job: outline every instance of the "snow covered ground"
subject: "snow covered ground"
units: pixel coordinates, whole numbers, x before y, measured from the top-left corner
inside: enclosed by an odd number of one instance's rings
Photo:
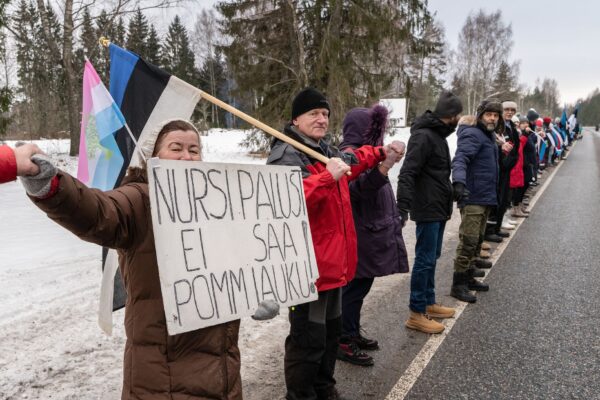
[[[0,314],[0,399],[88,399],[111,400],[120,398],[122,374],[122,354],[124,346],[123,311],[115,312],[113,337],[103,335],[96,322],[101,274],[100,247],[82,241],[46,218],[26,197],[19,181],[0,185],[0,296],[2,300]],[[288,327],[286,310],[282,310],[282,315],[270,321],[260,323],[249,319],[243,319],[240,342],[245,398],[260,398],[251,388],[284,385],[282,364],[283,343]],[[263,164],[266,160],[249,156],[239,145],[247,133],[243,131],[212,130],[202,138],[204,161]],[[68,156],[69,140],[43,140],[35,142],[54,158],[62,169],[76,175],[77,159]],[[394,137],[385,139],[408,141],[409,129],[401,129]],[[397,165],[390,173],[393,187],[399,170]],[[455,151],[456,139],[454,134],[449,139],[451,153]],[[413,248],[410,244],[410,239],[405,237],[410,256]]]

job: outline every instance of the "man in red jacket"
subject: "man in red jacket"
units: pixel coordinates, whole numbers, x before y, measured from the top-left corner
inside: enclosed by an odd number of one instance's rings
[[[36,144],[25,144],[13,150],[8,146],[0,146],[0,183],[5,183],[15,180],[17,176],[30,175],[35,175],[40,171],[37,165],[31,161],[31,156],[42,152]]]
[[[292,121],[284,128],[284,134],[331,159],[327,164],[319,162],[278,139],[273,141],[267,164],[297,166],[301,168],[309,220],[319,275],[316,285],[319,295],[318,300],[289,308],[290,334],[286,339],[284,366],[288,400],[328,400],[341,399],[335,387],[334,371],[341,328],[341,288],[354,278],[357,261],[357,244],[348,185],[348,180],[357,178],[362,172],[382,162],[388,169],[401,158],[402,148],[398,141],[385,147],[363,146],[349,153],[344,153],[326,143],[323,139],[328,128],[330,107],[325,97],[315,89],[307,88],[300,92],[292,102]]]

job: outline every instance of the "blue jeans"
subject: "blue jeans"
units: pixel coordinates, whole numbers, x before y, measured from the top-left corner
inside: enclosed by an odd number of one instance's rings
[[[443,237],[446,221],[441,221],[437,222],[416,222],[416,235],[415,258],[411,279],[411,292],[410,296],[409,307],[413,312],[424,313],[428,305],[435,304],[435,273],[436,263],[441,254]]]

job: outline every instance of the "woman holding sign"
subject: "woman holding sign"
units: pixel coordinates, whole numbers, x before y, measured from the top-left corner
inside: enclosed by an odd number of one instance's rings
[[[128,296],[125,314],[126,345],[125,349],[122,399],[170,400],[174,398],[197,399],[242,399],[238,342],[239,320],[171,336],[168,335],[160,284],[151,215],[147,174],[145,168],[130,168],[120,188],[105,192],[89,188],[71,176],[55,168],[47,157],[34,156],[33,160],[40,168],[40,173],[32,177],[22,177],[23,184],[34,203],[52,219],[82,239],[107,247],[117,249],[120,269]],[[183,120],[172,120],[161,124],[138,144],[145,158],[157,157],[161,159],[195,161],[201,161],[201,145],[198,130],[190,123]]]

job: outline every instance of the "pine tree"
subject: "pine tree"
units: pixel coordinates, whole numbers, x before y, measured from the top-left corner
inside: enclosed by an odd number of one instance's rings
[[[163,65],[166,71],[193,85],[197,83],[198,72],[195,66],[195,59],[190,47],[188,34],[186,28],[182,25],[179,17],[175,16],[174,20],[169,26],[167,35],[163,44]]]
[[[125,45],[126,41],[126,31],[123,18],[121,17],[120,17],[114,29],[113,33],[114,33],[113,37],[114,37],[113,41],[117,44],[122,46]]]
[[[0,59],[6,72],[4,85],[0,89],[0,138],[2,138],[6,133],[11,120],[9,113],[13,99],[13,91],[9,84],[9,79],[7,65],[8,53],[6,40],[7,36],[4,31],[0,31]],[[0,18],[3,11],[4,10],[0,10]]]
[[[495,97],[502,99],[509,99],[514,100],[518,95],[518,81],[514,69],[516,69],[516,65],[512,68],[507,62],[503,60],[500,65],[497,72],[492,85],[492,89],[495,94]]]
[[[65,104],[65,80],[62,65],[56,63],[46,48],[38,10],[34,5],[23,0],[19,4],[14,16],[14,28],[19,38],[16,42],[18,67],[17,74],[19,85],[18,92],[20,100],[16,107],[15,124],[17,129],[30,132],[33,137],[62,130],[67,124],[67,116]],[[61,37],[61,29],[56,17],[52,10],[48,8],[47,15],[50,25],[51,35],[57,39]]]
[[[161,64],[161,47],[160,40],[156,31],[154,25],[150,25],[150,29],[146,43],[146,61],[158,66]]]
[[[146,60],[147,54],[146,44],[148,37],[148,22],[146,18],[139,7],[129,22],[128,33],[126,45],[127,49],[136,53]]]
[[[95,65],[96,65],[99,54],[100,49],[99,48],[97,32],[93,24],[92,18],[89,12],[89,8],[87,6],[84,10],[81,32],[80,38],[81,48],[84,55]]]
[[[396,90],[393,86],[398,77],[403,77],[404,62],[400,59],[410,52],[416,41],[416,34],[430,16],[425,1],[417,0],[406,1],[398,0],[351,0],[235,0],[221,3],[217,6],[223,17],[221,24],[224,34],[231,38],[230,42],[222,47],[240,95],[251,95],[252,113],[269,124],[279,126],[290,118],[290,103],[294,95],[304,86],[312,86],[323,91],[328,98],[332,108],[330,128],[336,139],[345,112],[353,106],[373,104],[383,94],[396,94],[400,91],[407,92],[406,86],[412,82],[403,78]]]
[[[115,40],[115,27],[112,19],[105,10],[102,10],[96,20],[96,36],[98,39],[102,37],[107,38],[110,40],[114,40],[116,44],[120,45],[124,44]],[[109,82],[110,66],[110,57],[108,49],[103,48],[99,48],[98,53],[98,57],[94,65],[96,70],[106,86]]]
[[[205,60],[202,67],[199,72],[199,87],[203,90],[221,99],[227,97],[227,82],[224,63],[221,55],[218,51],[214,56]],[[210,112],[203,113],[202,118],[214,127],[220,127],[224,121],[224,112],[219,108],[211,104]]]

